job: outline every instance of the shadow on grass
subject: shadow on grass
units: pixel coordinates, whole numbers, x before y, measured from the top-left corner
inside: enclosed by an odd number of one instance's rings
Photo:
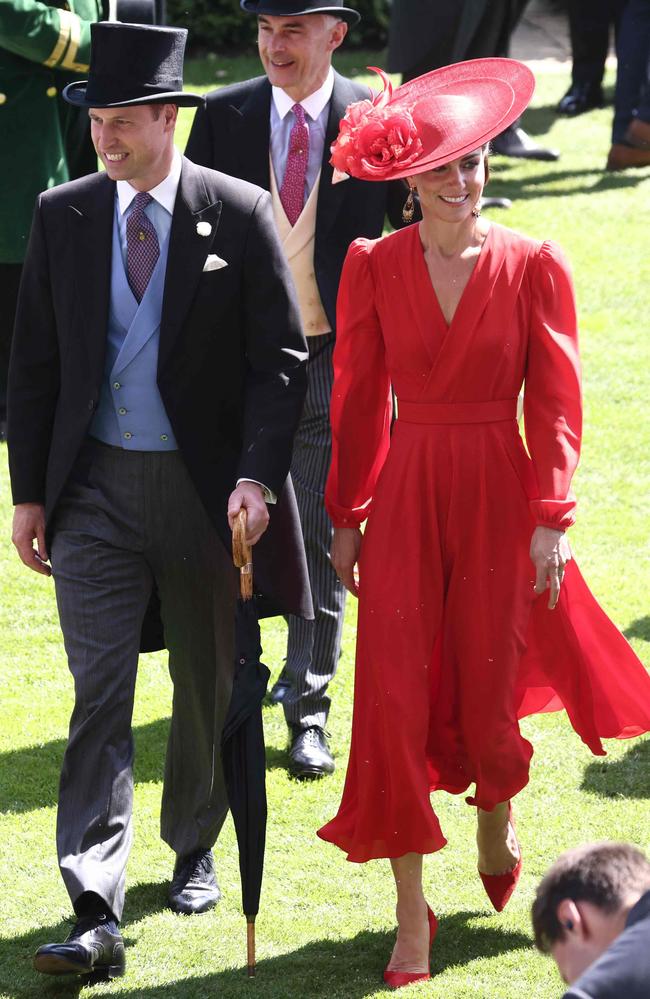
[[[556,121],[558,117],[555,104],[527,108],[522,119],[522,126],[527,133],[536,137],[542,136],[548,133]]]
[[[266,748],[266,767],[267,771],[279,769],[286,769],[288,765],[288,752],[286,748],[280,749],[276,747],[267,745]]]
[[[0,787],[0,813],[21,813],[56,805],[58,798],[59,774],[66,743],[64,739],[50,741],[40,746],[32,746],[0,753],[0,772],[4,775]],[[161,718],[147,724],[134,728],[135,752],[134,783],[157,783],[162,781],[169,724],[169,719]],[[266,754],[267,770],[286,769],[288,762],[287,750],[267,745]]]
[[[243,968],[225,970],[137,990],[137,999],[195,999],[221,995],[235,998],[254,989],[266,999],[286,999],[287,995],[328,999],[333,996],[357,999],[375,993],[380,985],[381,972],[394,942],[394,931],[364,931],[350,940],[318,940],[281,956],[259,961],[257,978],[253,981],[248,979]],[[482,914],[465,911],[441,918],[438,937],[432,952],[432,976],[452,966],[460,967],[476,959],[495,957],[501,954],[531,947],[531,941],[526,934],[493,926],[491,916],[479,924],[467,925]],[[34,973],[34,982],[25,981],[35,950],[43,943],[63,940],[70,930],[70,922],[63,922],[39,928],[19,937],[0,940],[0,989],[3,994],[17,998],[79,996],[84,983],[73,976],[51,978]],[[127,976],[129,945],[135,942],[129,937],[128,926],[164,906],[163,884],[145,883],[127,890],[125,911],[129,914],[123,930],[127,947]],[[114,981],[109,994],[118,999],[133,999],[136,993]],[[173,961],[173,941],[170,940],[166,963]]]
[[[64,941],[73,926],[72,917],[54,924],[38,927],[18,937],[0,938],[0,994],[21,999],[44,999],[57,996],[77,997],[85,983],[76,976],[45,976],[33,971],[33,984],[30,975],[34,953],[43,944]],[[167,882],[155,883],[140,883],[127,890],[125,908],[128,915],[122,930],[127,947],[135,940],[129,936],[129,925],[165,908]]]
[[[566,116],[559,115],[557,111],[557,103],[544,105],[527,108],[522,119],[522,125],[526,132],[535,136],[539,136],[547,134],[558,119],[566,121]],[[609,106],[613,104],[614,94],[614,86],[604,88],[605,104]]]
[[[0,753],[0,772],[4,774],[0,792],[0,812],[24,812],[55,805],[58,798],[59,772],[67,740],[61,739],[51,741],[41,746],[34,746]],[[147,724],[134,728],[135,750],[134,778],[136,783],[158,782],[162,780],[169,722],[166,717]]]
[[[635,620],[623,633],[627,639],[635,638],[639,638],[650,642],[650,615],[646,615],[645,617]]]
[[[615,173],[601,172],[598,163],[589,169],[570,170],[561,168],[551,169],[540,167],[540,172],[530,176],[513,178],[508,176],[508,168],[520,168],[522,162],[495,155],[490,159],[491,167],[490,181],[485,193],[489,197],[510,197],[513,201],[528,200],[539,197],[554,198],[566,198],[570,195],[584,193],[596,195],[634,186],[648,178],[647,168],[627,172]],[[571,184],[571,190],[567,192],[566,183]]]
[[[288,996],[310,997],[314,999],[330,999],[336,997],[359,999],[375,993],[381,985],[381,973],[394,942],[394,933],[365,931],[350,939],[340,941],[318,940],[283,955],[259,961],[256,980],[247,979],[244,969],[231,969],[180,980],[174,983],[137,989],[138,999],[197,999],[209,996],[237,997],[250,994],[253,989],[265,999],[284,999]],[[486,917],[485,925],[467,925],[478,913],[461,912],[441,919],[439,935],[432,953],[432,974],[437,974],[452,966],[461,966],[475,959],[494,956],[511,951],[530,948],[532,942],[525,934],[494,927]],[[134,992],[125,989],[110,992],[117,999],[132,999]]]
[[[650,798],[650,738],[632,746],[623,758],[609,762],[592,762],[586,767],[580,788],[601,797],[612,798],[629,798],[646,799]]]

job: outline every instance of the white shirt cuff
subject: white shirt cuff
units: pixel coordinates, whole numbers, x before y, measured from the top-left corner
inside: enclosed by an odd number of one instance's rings
[[[262,483],[255,480],[245,478],[241,478],[237,480],[236,486],[243,482],[251,482],[260,486],[263,491],[265,502],[270,505],[277,504],[277,497],[275,493]]]

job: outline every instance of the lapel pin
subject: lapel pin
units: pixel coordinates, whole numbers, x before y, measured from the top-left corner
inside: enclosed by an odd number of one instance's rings
[[[210,223],[203,221],[199,221],[196,226],[196,231],[199,236],[206,237],[210,236],[212,231],[212,227]]]

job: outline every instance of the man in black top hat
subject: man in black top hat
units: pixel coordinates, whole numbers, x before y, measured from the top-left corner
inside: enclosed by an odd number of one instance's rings
[[[360,14],[336,0],[241,0],[242,9],[257,16],[259,53],[266,75],[207,94],[207,105],[197,111],[186,152],[191,160],[253,182],[271,191],[275,219],[293,276],[309,350],[307,399],[294,446],[291,473],[297,495],[314,604],[314,622],[289,617],[286,667],[270,696],[282,702],[290,733],[289,770],[297,778],[319,778],[335,770],[325,731],[330,704],[327,688],[335,673],[340,654],[345,592],[328,559],[333,528],[324,507],[324,491],[331,453],[329,409],[333,373],[332,364],[336,324],[336,299],[342,266],[350,243],[357,237],[379,238],[387,215],[394,227],[403,226],[402,209],[409,190],[402,182],[371,184],[348,177],[335,184],[328,151],[338,132],[339,122],[349,104],[372,96],[369,88],[341,76],[332,69],[332,56]]]
[[[91,23],[104,18],[141,23],[154,23],[156,8],[153,0],[76,0],[72,3],[59,0],[4,0],[0,5],[0,116],[3,138],[0,144],[0,311],[0,442],[6,437],[6,397],[9,356],[19,285],[35,197],[41,190],[96,171],[97,161],[90,139],[87,115],[61,100],[61,91],[66,84],[88,70]]]
[[[255,579],[282,612],[305,613],[310,604],[299,532],[288,534],[282,492],[304,395],[306,348],[266,191],[188,162],[173,147],[178,104],[200,105],[202,97],[181,92],[185,30],[113,24],[93,25],[89,81],[66,87],[65,99],[89,111],[94,145],[106,171],[42,193],[37,202],[19,300],[9,386],[9,455],[15,513],[12,539],[25,565],[53,578],[68,660],[75,683],[75,702],[61,776],[57,828],[58,862],[78,920],[66,943],[41,946],[34,962],[40,972],[123,974],[124,946],[118,927],[124,901],[125,869],[132,836],[133,752],[131,721],[138,654],[145,614],[154,589],[159,597],[174,693],[161,816],[161,834],[177,855],[169,903],[177,912],[203,912],[219,900],[211,851],[228,809],[220,758],[220,739],[232,685],[236,578],[231,558],[229,522],[246,507],[250,543],[259,543]]]

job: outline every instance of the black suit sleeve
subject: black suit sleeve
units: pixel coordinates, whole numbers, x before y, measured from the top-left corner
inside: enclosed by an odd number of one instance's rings
[[[19,294],[9,373],[8,396],[8,430],[9,462],[13,500],[15,504],[30,502],[44,503],[46,472],[60,382],[59,347],[52,298],[48,253],[42,215],[42,196],[38,196]]]
[[[209,167],[213,167],[213,134],[210,116],[205,105],[197,107],[185,152],[186,157],[196,164]]]
[[[269,194],[265,192],[259,198],[251,218],[244,256],[242,297],[243,301],[247,368],[244,406],[243,443],[237,477],[258,480],[278,494],[289,471],[294,434],[301,414],[306,388],[306,369],[307,347],[302,331],[292,280],[276,231]]]

